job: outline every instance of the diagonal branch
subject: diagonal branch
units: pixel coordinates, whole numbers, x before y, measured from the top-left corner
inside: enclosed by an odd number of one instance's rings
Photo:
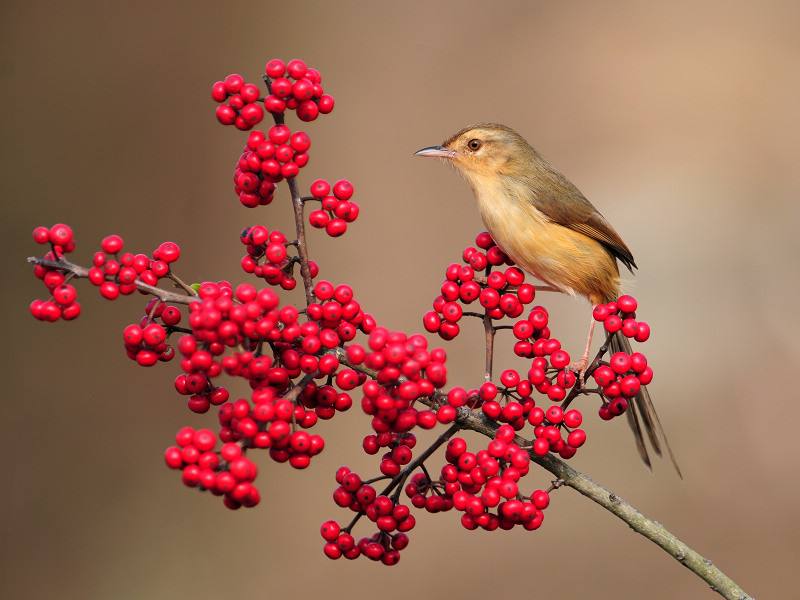
[[[529,452],[532,460],[563,481],[563,484],[577,491],[613,514],[626,523],[635,531],[656,544],[687,568],[708,583],[712,590],[729,600],[751,600],[751,596],[710,561],[694,550],[659,523],[642,514],[639,510],[605,487],[596,483],[587,475],[575,469],[551,453],[541,457]],[[462,429],[474,431],[493,438],[498,427],[497,423],[489,420],[482,413],[460,406],[456,422]],[[376,371],[351,363],[343,349],[338,348],[333,351],[341,363],[372,378],[378,377]],[[445,400],[445,396],[439,393],[434,396],[420,399],[422,403],[436,409]],[[515,442],[522,447],[530,447],[531,442],[517,435]]]

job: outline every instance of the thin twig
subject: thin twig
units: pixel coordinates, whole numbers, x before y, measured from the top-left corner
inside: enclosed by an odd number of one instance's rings
[[[381,496],[386,496],[392,492],[399,484],[402,489],[402,484],[413,471],[427,460],[438,448],[449,440],[462,427],[457,423],[453,423],[446,431],[439,435],[433,443],[423,452],[416,457],[405,466],[380,493]],[[359,511],[347,526],[342,530],[349,533],[364,514],[364,511]]]
[[[587,380],[599,366],[602,362],[602,359],[608,350],[612,334],[609,334],[585,372],[585,377]],[[566,410],[578,395],[584,393],[585,387],[580,384],[580,381],[576,381],[573,387],[562,403],[562,409]]]
[[[147,284],[137,278],[133,283],[138,290],[158,297],[161,301],[180,304],[190,304],[201,299],[195,296],[190,296],[169,291]],[[63,258],[57,261],[35,257],[28,257],[27,262],[40,265],[51,269],[55,269],[65,273],[69,273],[78,278],[84,278],[88,277],[89,269],[72,263]]]
[[[292,403],[296,402],[298,398],[307,385],[313,380],[317,373],[316,371],[307,374],[285,394],[284,394],[283,398],[292,402]]]
[[[495,329],[492,323],[492,319],[486,313],[483,317],[483,321],[485,336],[485,343],[486,347],[485,354],[485,371],[484,376],[486,381],[492,380],[493,363],[494,345]]]
[[[174,272],[170,271],[167,276],[189,295],[193,296],[197,296],[198,292],[191,286],[187,284],[179,277]]]
[[[295,223],[297,247],[300,261],[300,270],[305,292],[306,303],[310,304],[314,301],[313,290],[313,283],[310,271],[307,241],[305,233],[304,210],[304,203],[303,196],[300,194],[295,177],[291,177],[286,180],[291,197],[294,219]],[[280,125],[284,124],[284,117],[283,113],[272,113],[273,118],[276,125]],[[272,81],[268,75],[262,75],[263,79],[270,94],[272,93],[271,85]]]

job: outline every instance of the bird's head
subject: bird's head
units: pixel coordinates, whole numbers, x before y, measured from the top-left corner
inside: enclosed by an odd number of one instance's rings
[[[427,147],[416,152],[415,156],[444,158],[469,179],[505,175],[514,175],[528,164],[535,154],[532,148],[520,135],[510,128],[499,124],[480,124],[465,128],[452,136],[440,145]]]

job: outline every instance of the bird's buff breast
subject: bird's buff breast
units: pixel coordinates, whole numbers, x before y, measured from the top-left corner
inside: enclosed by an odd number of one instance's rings
[[[552,222],[512,187],[494,181],[472,182],[482,218],[491,235],[501,248],[520,267],[537,278],[572,295],[580,294],[587,297],[593,302],[603,301],[609,290],[619,288],[617,263],[598,242],[584,235]]]

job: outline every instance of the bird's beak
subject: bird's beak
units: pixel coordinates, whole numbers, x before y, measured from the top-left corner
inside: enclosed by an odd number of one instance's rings
[[[446,148],[442,146],[432,146],[419,149],[413,156],[427,157],[431,157],[452,158],[456,155],[455,151]]]

